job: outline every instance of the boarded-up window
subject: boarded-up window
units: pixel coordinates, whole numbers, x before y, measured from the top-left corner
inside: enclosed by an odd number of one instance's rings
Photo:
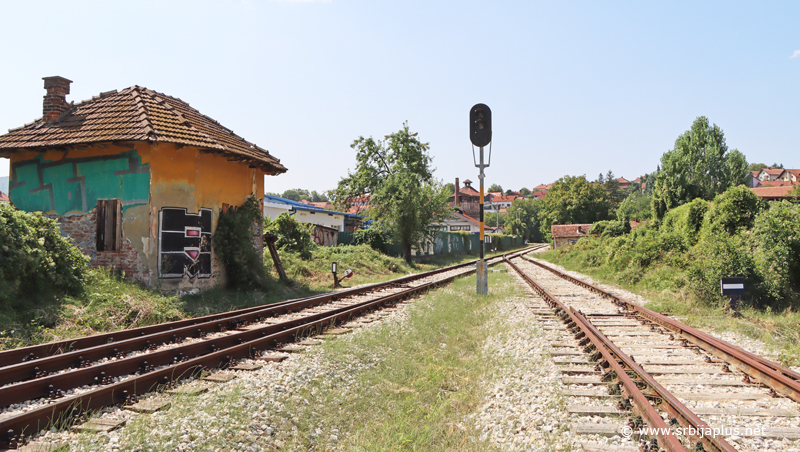
[[[99,199],[97,205],[96,228],[96,247],[98,251],[116,251],[120,249],[122,232],[121,228],[122,222],[121,203],[121,199]]]

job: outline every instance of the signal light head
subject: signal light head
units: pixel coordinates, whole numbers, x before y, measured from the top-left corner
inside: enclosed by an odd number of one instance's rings
[[[491,136],[492,132],[491,127],[491,110],[486,104],[476,104],[470,111],[470,139],[473,145],[480,147],[483,147],[487,145],[491,142]]]

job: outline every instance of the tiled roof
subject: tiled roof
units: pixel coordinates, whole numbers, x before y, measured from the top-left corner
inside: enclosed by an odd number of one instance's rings
[[[785,171],[789,173],[794,175],[795,177],[800,178],[800,169],[786,169]]]
[[[5,193],[1,191],[0,192],[0,202],[10,202],[9,196]]]
[[[333,210],[334,208],[333,204],[329,202],[315,202],[309,201],[305,199],[303,199],[298,202],[305,204],[320,208],[329,210]]]
[[[520,197],[513,195],[510,195],[506,196],[499,196],[492,198],[492,202],[497,202],[495,203],[502,202],[513,202],[513,200],[520,198]]]
[[[590,224],[580,224],[558,225],[551,225],[551,234],[553,238],[568,238],[588,236],[588,231],[592,226],[591,222]]]
[[[468,187],[462,187],[459,191],[459,196],[479,197],[480,193],[470,186],[466,186]]]
[[[620,177],[616,180],[621,184],[626,183],[630,183],[630,181],[629,181],[623,177]]]
[[[83,102],[72,105],[53,122],[47,122],[41,119],[12,130],[0,137],[0,155],[6,156],[18,150],[35,148],[64,146],[116,141],[139,141],[162,142],[194,146],[206,151],[223,153],[229,158],[246,162],[261,168],[268,174],[279,174],[287,171],[280,161],[265,150],[245,140],[209,117],[202,114],[183,101],[139,86],[134,86],[118,92],[110,91]]]
[[[785,169],[779,168],[762,168],[762,170],[771,176],[776,177],[780,175],[784,170]]]
[[[788,186],[793,185],[793,182],[789,181],[776,180],[774,181],[769,180],[766,180],[762,181],[758,181],[758,183],[757,187],[773,187]]]
[[[772,199],[777,198],[790,197],[790,193],[794,186],[780,186],[778,187],[762,187],[750,188],[757,196],[764,198],[770,198]]]
[[[755,177],[756,175],[757,177],[760,172],[760,170],[750,170],[751,174]]]
[[[536,199],[540,199],[545,197],[546,195],[546,191],[535,191],[531,193],[530,197]]]

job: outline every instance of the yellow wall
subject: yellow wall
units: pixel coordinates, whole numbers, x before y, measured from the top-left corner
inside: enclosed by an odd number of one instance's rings
[[[212,278],[206,278],[158,279],[159,246],[158,242],[159,226],[159,213],[163,207],[185,208],[189,214],[197,214],[202,207],[212,210],[212,231],[216,230],[218,216],[224,204],[235,206],[242,205],[250,194],[262,199],[264,195],[264,173],[259,169],[249,168],[247,164],[230,161],[220,155],[201,152],[195,147],[182,147],[174,144],[162,143],[132,142],[125,146],[97,145],[83,149],[63,151],[47,150],[43,152],[25,151],[11,155],[11,164],[38,158],[51,162],[67,159],[75,159],[119,154],[135,150],[141,161],[141,165],[149,168],[149,199],[136,201],[123,214],[123,237],[129,240],[151,272],[150,283],[160,282],[164,289],[205,288],[215,284],[222,273],[222,265],[214,255],[212,262]],[[66,213],[66,215],[76,215],[88,213],[96,205],[87,205],[85,211],[77,210]],[[59,212],[45,212],[56,215],[65,215]],[[113,196],[98,194],[100,198]],[[148,196],[145,189],[143,197]]]
[[[187,208],[187,213],[193,214],[204,208],[212,209],[212,230],[216,231],[217,221],[223,204],[234,206],[242,205],[251,194],[263,199],[264,189],[264,173],[259,169],[249,168],[246,164],[230,161],[219,155],[200,152],[196,147],[181,147],[171,144],[162,144],[152,147],[149,158],[151,169],[150,206],[152,223],[150,240],[154,242],[150,259],[150,267],[156,269],[158,265],[158,214],[163,207]],[[213,285],[223,273],[222,263],[214,255],[212,263],[213,278],[160,279],[162,286],[168,289],[204,288]],[[214,246],[212,236],[212,251]]]

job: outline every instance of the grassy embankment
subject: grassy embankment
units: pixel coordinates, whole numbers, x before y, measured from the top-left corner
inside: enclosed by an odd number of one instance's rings
[[[349,287],[392,279],[411,273],[422,272],[472,259],[470,255],[444,255],[425,263],[407,265],[402,259],[385,256],[366,246],[345,246],[336,248],[316,247],[312,258],[306,262],[293,253],[282,252],[281,255],[290,283],[285,284],[277,280],[268,252],[264,257],[271,276],[269,292],[238,292],[219,287],[196,295],[167,295],[121,279],[101,269],[90,269],[87,278],[87,287],[83,295],[47,301],[31,300],[24,310],[0,311],[0,349],[6,349],[177,320],[308,296],[331,290],[332,282],[330,267],[332,261],[338,261],[341,275],[347,268],[355,271],[354,276],[344,281],[342,286]]]
[[[492,291],[489,296],[479,297],[474,294],[474,278],[460,278],[446,288],[429,293],[410,304],[406,321],[385,322],[354,335],[327,341],[315,349],[324,365],[311,364],[308,370],[290,370],[297,374],[291,379],[307,383],[287,386],[272,377],[268,396],[254,396],[253,392],[261,389],[259,383],[235,381],[219,391],[193,399],[175,399],[171,408],[155,417],[143,416],[131,421],[123,431],[117,445],[127,449],[159,451],[191,446],[198,450],[271,449],[276,446],[284,450],[406,450],[473,451],[495,450],[467,420],[484,400],[488,385],[481,384],[500,377],[509,358],[486,352],[483,347],[488,337],[502,334],[510,323],[495,314],[491,306],[501,300],[520,295],[519,289],[507,272],[493,273]],[[104,447],[103,443],[91,444],[92,436],[80,441],[88,451]]]
[[[561,251],[554,250],[535,256],[562,266],[569,270],[583,273],[605,284],[613,284],[640,295],[651,301],[646,307],[657,311],[681,317],[685,323],[698,328],[722,332],[729,331],[764,342],[768,347],[779,355],[779,360],[786,365],[800,366],[800,314],[790,307],[777,312],[769,308],[760,309],[752,306],[743,306],[736,316],[726,307],[712,301],[701,299],[686,286],[685,282],[688,278],[685,268],[665,262],[642,269],[631,267],[631,271],[642,271],[634,280],[625,272],[617,272],[608,265],[604,265],[584,248],[571,251]]]

